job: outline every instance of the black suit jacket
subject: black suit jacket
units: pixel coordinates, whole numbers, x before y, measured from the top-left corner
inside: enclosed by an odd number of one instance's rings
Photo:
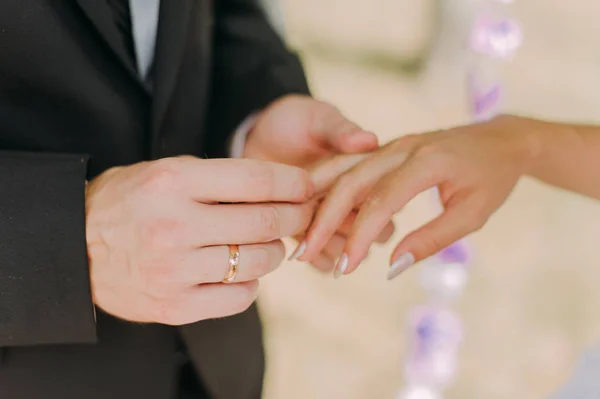
[[[152,87],[141,81],[104,0],[1,0],[0,5],[0,361],[0,399],[58,398],[63,399],[171,399],[176,391],[181,357],[177,343],[182,339],[201,380],[214,398],[234,399],[259,398],[263,371],[261,329],[255,307],[235,317],[206,321],[180,328],[126,323],[99,311],[95,322],[91,300],[85,237],[84,181],[114,166],[174,155],[224,156],[228,137],[245,117],[286,93],[308,93],[301,67],[270,27],[255,0],[162,0]]]

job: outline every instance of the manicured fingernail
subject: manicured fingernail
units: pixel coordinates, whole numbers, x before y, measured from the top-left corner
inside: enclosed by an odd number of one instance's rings
[[[412,253],[408,252],[400,256],[391,266],[387,274],[387,280],[391,280],[398,276],[415,263],[415,258]]]
[[[298,246],[289,258],[288,260],[290,261],[295,260],[304,254],[305,251],[307,246],[307,242],[303,240]]]
[[[334,278],[338,279],[339,278],[346,272],[348,265],[348,258],[347,254],[343,253],[338,262],[334,271]]]

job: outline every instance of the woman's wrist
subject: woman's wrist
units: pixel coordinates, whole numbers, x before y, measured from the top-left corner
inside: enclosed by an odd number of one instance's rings
[[[545,129],[543,125],[546,123],[537,120],[513,115],[501,115],[494,119],[493,123],[499,124],[498,128],[502,133],[507,134],[512,161],[520,165],[523,175],[529,175],[537,168],[543,157],[544,140],[543,133]]]
[[[545,134],[548,128],[547,123],[538,120],[526,118],[519,118],[521,128],[517,130],[517,134],[521,135],[526,149],[525,152],[527,169],[526,169],[525,174],[531,175],[538,168],[544,157],[544,140],[547,135]]]

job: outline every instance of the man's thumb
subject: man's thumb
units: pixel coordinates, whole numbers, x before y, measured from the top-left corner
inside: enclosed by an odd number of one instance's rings
[[[340,120],[325,128],[323,132],[324,140],[329,150],[335,153],[358,153],[374,151],[378,148],[378,138],[374,133],[364,130],[355,124],[340,116]]]

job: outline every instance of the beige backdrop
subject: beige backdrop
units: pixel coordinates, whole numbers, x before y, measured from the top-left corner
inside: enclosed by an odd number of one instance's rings
[[[472,399],[543,398],[565,381],[581,350],[600,339],[600,206],[596,203],[525,179],[508,202],[481,232],[471,238],[477,254],[471,281],[459,307],[465,319],[468,335],[462,358],[459,378],[448,398]],[[469,16],[468,0],[443,0],[437,17],[434,0],[283,0],[290,42],[301,51],[315,95],[339,106],[350,117],[378,134],[383,142],[403,134],[468,122],[464,86],[464,54],[460,46]],[[408,309],[423,299],[415,269],[392,283],[385,281],[390,247],[377,248],[357,273],[336,281],[301,263],[285,263],[279,271],[264,280],[260,300],[267,333],[268,367],[265,397],[269,399],[391,399],[402,385],[402,362],[406,347],[405,320]],[[600,122],[600,2],[593,0],[520,0],[511,9],[523,24],[526,40],[516,59],[503,69],[510,100],[506,107],[512,111],[550,119]],[[397,217],[398,237],[433,215],[428,198],[419,198]],[[421,74],[414,73],[419,61],[430,56],[431,63]]]

